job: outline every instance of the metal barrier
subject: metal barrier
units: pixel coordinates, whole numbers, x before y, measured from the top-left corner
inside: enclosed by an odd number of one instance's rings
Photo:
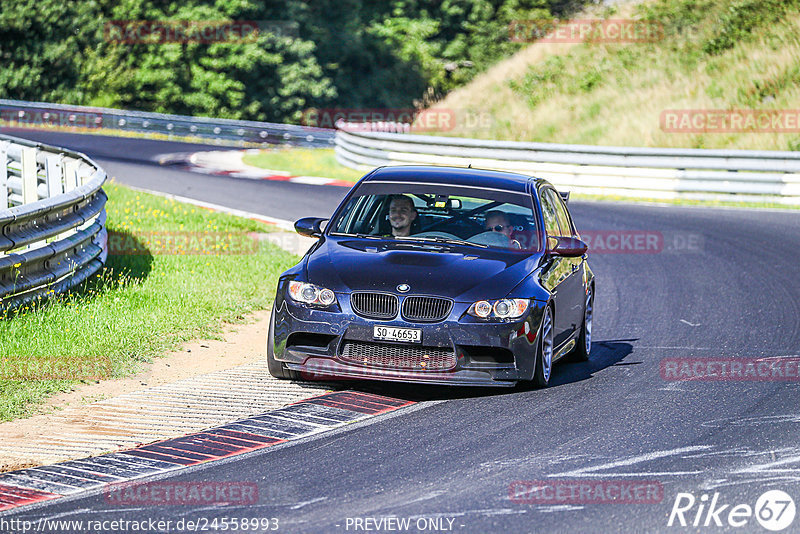
[[[101,268],[107,257],[105,221],[106,194],[101,188],[106,179],[106,173],[85,155],[16,138],[0,135],[0,309],[14,308],[43,296],[64,291],[82,282]]]
[[[334,146],[334,130],[321,128],[263,122],[186,116],[103,108],[0,99],[0,119],[12,126],[42,127],[55,126],[110,130],[183,137],[195,137],[237,144],[284,144],[317,148]]]
[[[677,198],[709,200],[771,202],[800,205],[800,152],[613,147],[498,141],[392,133],[404,130],[404,125],[383,125],[384,131],[374,131],[375,125],[339,123],[336,135],[336,157],[341,164],[361,170],[387,165],[431,164],[503,170],[538,176],[547,179],[559,188],[579,193],[662,199]]]

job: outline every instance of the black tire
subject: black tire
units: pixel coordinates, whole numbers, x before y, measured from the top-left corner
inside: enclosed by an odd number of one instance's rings
[[[542,320],[537,338],[536,362],[533,379],[533,383],[538,387],[543,388],[548,386],[552,371],[552,361],[554,349],[553,342],[553,316],[551,307],[547,305],[544,310]]]
[[[576,362],[583,362],[589,359],[591,348],[591,340],[593,320],[593,302],[594,296],[593,287],[589,285],[589,290],[586,297],[583,320],[575,346],[566,358],[567,361]]]
[[[267,360],[268,370],[271,375],[276,378],[280,379],[299,380],[299,372],[285,369],[283,364],[274,358],[274,335],[275,311],[273,307],[271,315],[268,333],[266,350],[267,354]]]

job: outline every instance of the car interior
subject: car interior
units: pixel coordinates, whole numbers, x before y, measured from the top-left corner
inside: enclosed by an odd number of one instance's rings
[[[405,195],[413,200],[417,215],[411,226],[411,237],[435,237],[464,240],[479,245],[512,249],[538,250],[539,238],[535,220],[530,209],[513,204],[485,199],[410,193]],[[353,200],[348,215],[340,221],[339,228],[353,228],[348,233],[382,236],[390,236],[392,232],[389,220],[389,208],[393,195],[367,195]],[[499,211],[505,214],[513,230],[510,240],[505,234],[486,229],[485,213]]]

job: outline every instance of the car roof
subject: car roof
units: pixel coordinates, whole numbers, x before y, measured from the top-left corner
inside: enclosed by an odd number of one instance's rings
[[[527,192],[527,184],[532,181],[541,181],[541,179],[515,173],[500,171],[459,167],[431,166],[393,166],[389,167],[380,167],[364,178],[364,183],[371,182],[396,181],[414,183],[444,183],[448,184],[501,189],[518,192]]]

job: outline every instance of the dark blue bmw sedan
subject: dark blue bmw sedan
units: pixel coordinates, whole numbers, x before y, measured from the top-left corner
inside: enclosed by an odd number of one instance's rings
[[[364,176],[352,189],[330,219],[304,218],[294,224],[298,233],[319,238],[299,264],[280,275],[267,342],[267,358],[271,375],[280,378],[370,379],[457,385],[511,386],[520,381],[532,381],[541,387],[549,384],[553,363],[563,358],[586,360],[591,348],[594,276],[586,260],[587,247],[577,232],[563,197],[545,180],[512,173],[462,168],[412,166],[379,168]]]

